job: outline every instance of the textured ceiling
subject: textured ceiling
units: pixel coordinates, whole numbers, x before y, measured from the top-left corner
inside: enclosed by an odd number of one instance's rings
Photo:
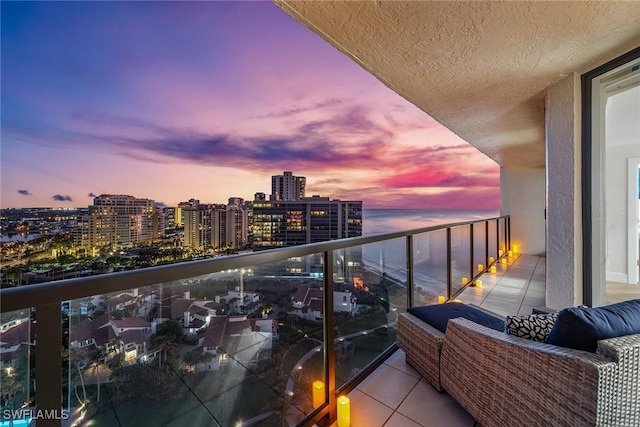
[[[544,167],[544,100],[547,86],[573,72],[583,73],[640,45],[640,2],[525,2],[341,1],[337,2],[319,1],[274,0],[279,7],[353,59],[388,86],[504,167]]]

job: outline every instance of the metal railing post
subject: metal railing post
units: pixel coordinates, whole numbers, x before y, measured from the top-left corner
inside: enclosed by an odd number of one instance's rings
[[[470,264],[470,268],[469,272],[470,272],[469,280],[471,281],[475,277],[474,270],[474,224],[470,224]]]
[[[324,321],[324,354],[326,374],[325,381],[328,391],[329,419],[332,424],[337,418],[336,392],[337,388],[336,383],[335,329],[335,325],[333,301],[333,250],[324,251],[323,281]]]
[[[413,299],[414,277],[414,269],[413,246],[413,235],[406,236],[406,250],[407,272],[406,293],[407,291],[407,308],[413,307]]]
[[[451,299],[453,294],[452,287],[452,262],[451,239],[451,228],[446,228],[446,245],[447,267],[447,300]]]
[[[484,265],[487,269],[489,265],[489,221],[485,221],[485,261]]]
[[[36,362],[36,390],[35,397],[37,410],[56,415],[53,417],[46,417],[37,421],[38,426],[61,426],[63,416],[61,412],[62,404],[62,341],[61,308],[60,302],[53,304],[37,306],[36,311],[37,330],[35,364]]]
[[[496,252],[494,255],[496,259],[497,260],[499,256],[500,242],[500,226],[499,219],[496,219]]]

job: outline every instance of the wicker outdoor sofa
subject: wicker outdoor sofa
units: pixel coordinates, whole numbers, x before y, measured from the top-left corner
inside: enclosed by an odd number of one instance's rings
[[[598,341],[598,351],[594,353],[561,347],[520,338],[493,330],[460,318],[449,321],[440,359],[441,381],[443,388],[467,410],[483,427],[586,426],[619,427],[640,427],[640,334],[625,336]]]

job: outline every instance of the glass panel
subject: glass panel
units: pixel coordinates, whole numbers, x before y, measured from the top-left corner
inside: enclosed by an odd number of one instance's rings
[[[165,426],[208,425],[231,426],[264,414],[260,425],[283,425],[290,421],[295,424],[313,410],[311,383],[317,379],[324,380],[322,286],[322,256],[318,254],[141,288],[115,294],[99,295],[70,302],[69,319],[70,323],[67,404],[72,413],[82,406],[84,418],[98,425],[117,425],[126,420],[127,425],[161,425]]]
[[[486,262],[487,258],[486,253],[486,246],[485,235],[486,237],[485,222],[474,223],[474,275],[477,275],[479,273],[478,269],[478,265],[482,264],[483,268],[486,268]]]
[[[497,260],[498,256],[497,239],[496,237],[497,233],[497,224],[495,220],[491,220],[489,223],[489,231],[488,238],[489,236],[488,243],[489,251],[488,256],[492,257]]]
[[[406,311],[407,294],[406,287],[406,238],[399,238],[378,243],[368,244],[334,252],[334,289],[333,294],[336,337],[336,383],[339,388],[353,377],[395,342],[397,313]]]
[[[499,251],[501,250],[503,254],[506,252],[506,234],[505,230],[506,218],[501,218],[497,221],[499,221],[499,225],[498,229],[499,235]]]
[[[638,168],[640,164],[640,123],[637,119],[640,114],[640,73],[635,71],[635,82],[631,84],[630,79],[611,86],[605,102],[604,133],[604,164],[600,172],[604,179],[603,193],[604,197],[604,250],[606,258],[605,269],[605,303],[611,303],[640,298],[640,290],[638,274],[639,258],[637,251],[639,240],[637,217],[638,195]]]
[[[415,235],[413,240],[414,248],[414,291],[413,300],[414,306],[437,304],[442,297],[447,298],[447,268],[446,245],[446,229],[444,229]]]
[[[0,417],[0,425],[29,425],[32,413],[27,409],[32,409],[34,404],[34,398],[35,370],[32,362],[35,356],[32,345],[35,341],[33,316],[29,309],[19,311],[9,312],[1,314],[0,339],[2,345],[0,363],[0,408],[2,409]]]
[[[463,282],[469,281],[471,277],[470,274],[471,270],[470,261],[470,225],[452,227],[451,232],[452,270],[452,288],[454,294],[464,286]]]

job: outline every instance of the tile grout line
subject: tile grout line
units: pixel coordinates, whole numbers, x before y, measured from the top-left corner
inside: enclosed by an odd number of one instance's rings
[[[407,394],[405,396],[399,404],[397,408],[392,411],[394,412],[390,415],[382,426],[383,427],[387,426],[386,425],[396,412],[397,413],[406,418],[421,426],[425,426],[421,423],[420,423],[404,414],[398,411],[398,410],[402,405],[407,398],[414,390],[424,379],[422,376],[420,378]]]

